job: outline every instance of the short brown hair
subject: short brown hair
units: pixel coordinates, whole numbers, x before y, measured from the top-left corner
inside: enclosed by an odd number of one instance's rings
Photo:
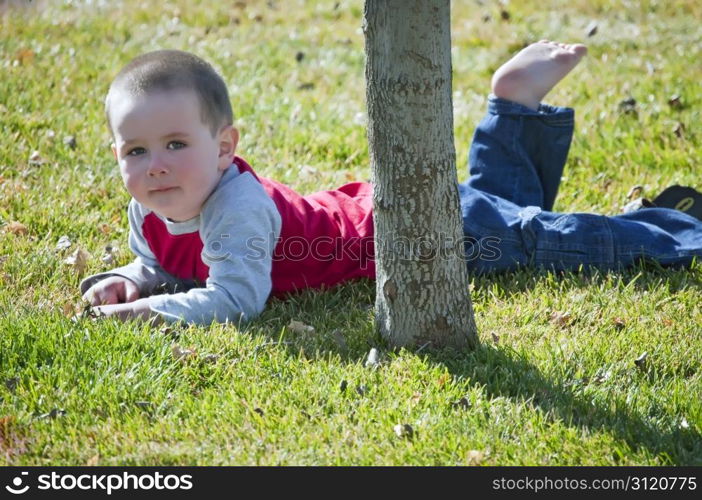
[[[175,50],[158,50],[138,56],[132,60],[120,71],[111,84],[105,103],[105,110],[108,124],[112,132],[109,112],[111,96],[115,90],[123,90],[132,95],[144,95],[156,91],[190,90],[196,93],[200,106],[201,118],[204,124],[209,125],[213,137],[223,125],[233,125],[233,113],[226,85],[221,77],[209,63],[191,53]]]

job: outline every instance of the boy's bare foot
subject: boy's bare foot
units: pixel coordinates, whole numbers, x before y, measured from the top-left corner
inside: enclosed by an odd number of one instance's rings
[[[542,40],[528,46],[499,68],[495,73],[492,80],[492,93],[498,97],[510,100],[536,110],[544,97],[556,84],[572,70],[587,52],[587,47],[581,44],[564,44]]]

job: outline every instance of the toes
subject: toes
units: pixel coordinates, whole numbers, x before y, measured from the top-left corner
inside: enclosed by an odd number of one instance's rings
[[[550,42],[546,40],[544,42],[551,46],[554,49],[561,49],[556,51],[551,55],[556,57],[560,54],[564,54],[562,51],[579,56],[584,56],[587,52],[587,47],[582,44],[569,44],[557,42]]]
[[[575,54],[580,55],[585,55],[587,52],[587,46],[586,46],[582,44],[576,44],[572,45],[571,49]]]
[[[581,44],[572,44],[566,46],[565,49],[566,50],[570,53],[575,55],[579,57],[581,57],[587,53],[587,48],[585,45]]]

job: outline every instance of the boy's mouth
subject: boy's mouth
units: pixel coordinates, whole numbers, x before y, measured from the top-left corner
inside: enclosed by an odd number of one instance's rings
[[[177,188],[175,187],[158,187],[160,188],[151,189],[150,192],[166,192]]]

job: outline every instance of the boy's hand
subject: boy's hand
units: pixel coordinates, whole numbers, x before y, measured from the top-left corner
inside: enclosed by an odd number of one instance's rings
[[[149,321],[154,325],[160,324],[162,320],[161,316],[157,313],[151,311],[148,297],[131,302],[122,304],[114,304],[98,306],[94,308],[102,317],[115,317],[123,321],[127,321],[133,319],[139,319]]]
[[[83,297],[84,300],[88,301],[91,305],[96,306],[107,304],[115,304],[132,302],[139,299],[139,290],[136,284],[132,281],[126,278],[119,276],[113,276],[100,281],[87,290]]]

